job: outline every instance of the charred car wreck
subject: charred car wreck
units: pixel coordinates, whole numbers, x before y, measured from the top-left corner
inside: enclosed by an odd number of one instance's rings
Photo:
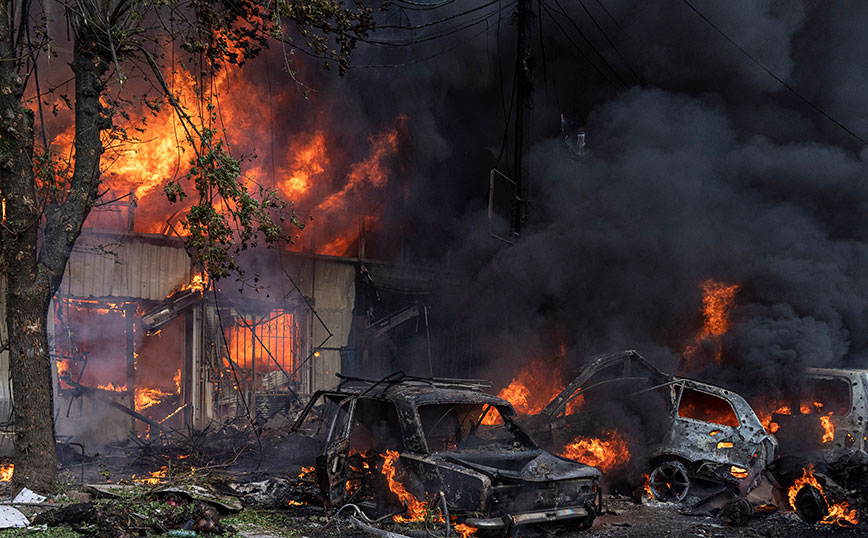
[[[781,444],[781,450],[783,454],[808,456],[819,461],[831,461],[848,452],[859,451],[868,452],[868,370],[846,369],[821,369],[813,368],[808,370],[799,390],[773,412],[771,428]]]
[[[336,390],[316,392],[292,429],[320,441],[315,467],[316,477],[324,502],[332,507],[351,502],[380,517],[391,515],[397,521],[418,521],[435,511],[459,529],[472,528],[477,535],[509,535],[520,529],[524,536],[539,528],[588,528],[602,508],[601,473],[595,468],[553,455],[539,448],[525,430],[514,421],[515,411],[509,402],[483,392],[484,384],[475,381],[413,378],[400,374],[378,381],[344,378]]]
[[[738,394],[716,386],[663,373],[634,350],[596,356],[539,414],[526,417],[529,428],[543,446],[556,451],[578,434],[592,435],[620,420],[622,429],[641,433],[640,438],[632,439],[635,453],[644,455],[627,470],[634,475],[648,474],[648,488],[653,497],[662,501],[682,501],[687,495],[693,482],[712,482],[725,485],[742,495],[757,486],[763,470],[776,457],[777,441],[767,433],[750,405]]]

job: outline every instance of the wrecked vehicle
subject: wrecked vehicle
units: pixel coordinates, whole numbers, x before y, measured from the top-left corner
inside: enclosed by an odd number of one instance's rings
[[[663,373],[638,353],[632,350],[596,356],[538,415],[528,416],[525,423],[545,448],[557,452],[578,434],[591,435],[627,416],[634,422],[623,427],[624,431],[642,431],[632,444],[643,457],[630,464],[629,472],[636,474],[648,473],[647,488],[656,500],[680,502],[687,496],[693,479],[723,484],[743,494],[757,485],[764,467],[776,458],[777,440],[767,433],[750,405],[738,394],[716,386]]]
[[[782,453],[803,455],[812,454],[822,461],[829,461],[848,451],[868,451],[868,380],[868,370],[846,369],[814,369],[807,369],[807,375],[791,401],[777,407],[772,416],[770,427],[780,442]]]
[[[417,521],[424,518],[425,507],[438,511],[453,523],[476,529],[479,535],[508,535],[520,528],[525,535],[537,528],[588,528],[602,508],[599,470],[546,452],[514,421],[515,411],[509,402],[485,393],[481,382],[410,377],[400,374],[377,381],[343,377],[337,389],[315,393],[292,429],[321,441],[315,465],[316,478],[326,505],[335,506],[351,502],[381,516],[391,513],[396,521]]]

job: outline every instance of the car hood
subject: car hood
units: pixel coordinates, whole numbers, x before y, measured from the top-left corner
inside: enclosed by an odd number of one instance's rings
[[[600,480],[601,472],[593,467],[555,456],[543,450],[527,450],[499,454],[497,453],[469,451],[458,451],[431,455],[435,458],[475,470],[488,476],[497,482],[545,482],[583,478]]]

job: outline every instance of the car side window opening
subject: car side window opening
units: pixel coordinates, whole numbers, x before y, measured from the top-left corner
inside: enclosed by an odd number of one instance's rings
[[[685,387],[682,392],[677,414],[681,417],[693,419],[725,426],[738,427],[739,423],[736,413],[729,402],[717,396],[704,392]]]
[[[358,398],[356,406],[350,436],[350,450],[354,452],[365,453],[372,450],[381,454],[387,450],[401,450],[405,449],[397,410],[393,402],[371,398]]]
[[[332,418],[328,436],[328,443],[333,443],[346,438],[350,415],[349,410],[353,399],[350,398],[339,399],[327,396],[325,404],[325,416],[331,416]]]
[[[799,411],[803,414],[814,414],[842,416],[849,413],[851,405],[851,394],[850,385],[846,380],[831,378],[826,379],[820,378],[807,379],[801,394]]]

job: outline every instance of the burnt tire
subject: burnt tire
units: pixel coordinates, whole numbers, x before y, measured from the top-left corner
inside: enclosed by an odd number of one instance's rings
[[[660,502],[671,502],[675,503],[680,502],[687,496],[690,486],[690,481],[686,467],[681,462],[675,461],[666,461],[656,466],[650,474],[648,482],[649,488],[653,499]]]

